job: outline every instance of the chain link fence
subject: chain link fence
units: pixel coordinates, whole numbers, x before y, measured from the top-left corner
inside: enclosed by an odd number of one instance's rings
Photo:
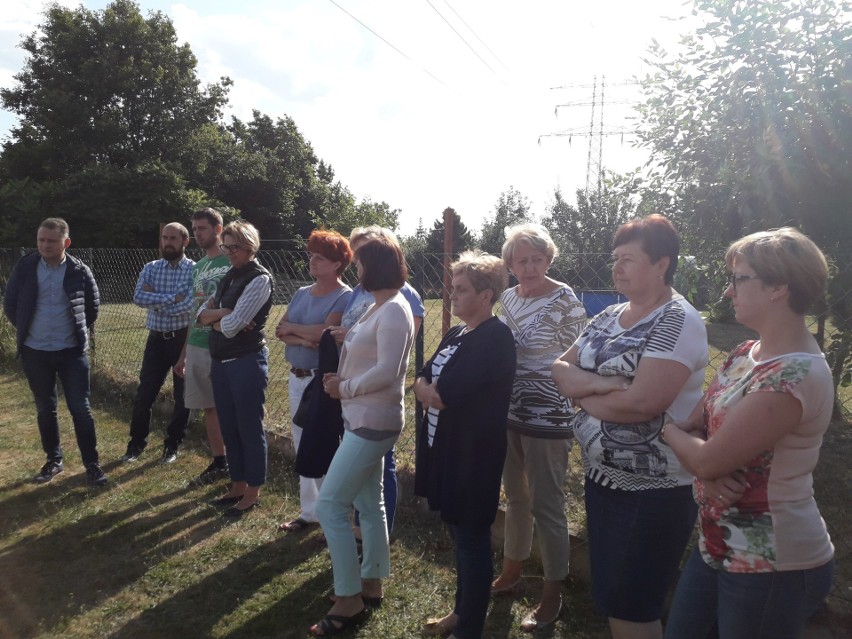
[[[93,370],[125,388],[135,389],[146,337],[145,310],[134,305],[132,299],[137,277],[144,264],[160,257],[156,249],[103,249],[69,249],[91,267],[100,288],[102,306],[93,341]],[[708,381],[735,345],[753,336],[747,329],[733,322],[729,304],[721,300],[727,281],[726,270],[718,257],[691,256],[681,258],[674,285],[708,318],[729,321],[707,321],[711,358],[707,374]],[[409,380],[436,348],[442,336],[443,296],[443,254],[408,255],[411,283],[423,297],[426,313],[410,368]],[[621,299],[610,286],[609,254],[575,254],[561,254],[549,272],[551,276],[571,285],[590,316]],[[299,250],[260,250],[258,258],[274,275],[274,303],[269,324],[274,327],[296,290],[311,283],[306,252]],[[270,341],[270,385],[267,402],[268,429],[276,434],[289,435],[289,415],[287,385],[288,366],[284,358],[284,345],[273,337]],[[852,323],[824,314],[809,319],[812,329],[827,352],[836,352],[849,343]],[[5,282],[15,261],[29,249],[0,249],[0,290],[5,289]],[[411,427],[398,446],[402,465],[413,461],[414,431]],[[838,391],[838,417],[845,417],[852,413],[852,392],[844,385]],[[0,349],[14,349],[13,330],[4,318],[0,323]],[[843,273],[850,256],[834,258],[837,273]],[[351,286],[356,284],[355,269],[348,269],[344,277]],[[838,364],[837,378],[848,378],[849,370]],[[187,252],[193,260],[202,257],[196,249]],[[842,293],[852,309],[850,290]],[[409,418],[413,418],[413,396],[410,396]]]
[[[72,249],[68,251],[91,266],[101,292],[101,313],[95,328],[92,353],[94,393],[108,393],[128,402],[135,390],[146,338],[145,311],[132,302],[136,280],[144,264],[160,257],[156,249]],[[734,321],[730,306],[721,296],[727,284],[727,272],[719,256],[683,256],[675,277],[675,288],[685,295],[706,318],[711,357],[707,372],[708,382],[734,346],[755,335]],[[852,281],[847,281],[852,255],[832,256],[831,313],[825,305],[807,321],[828,355],[836,379],[843,382],[838,388],[836,415],[846,425],[852,412],[851,372],[847,364],[852,347]],[[424,359],[432,355],[442,336],[444,280],[443,255],[422,253],[408,256],[411,283],[423,297],[426,313],[409,370],[409,387]],[[609,305],[621,300],[610,284],[609,254],[564,254],[552,266],[549,276],[571,284],[590,317]],[[312,283],[304,250],[261,250],[257,259],[272,272],[275,280],[269,335],[298,288]],[[267,428],[272,434],[289,438],[288,367],[284,357],[284,345],[273,337],[270,341],[270,384],[267,396]],[[397,462],[403,487],[408,484],[413,470],[416,434],[413,392],[406,396],[408,425],[397,445]],[[582,468],[579,452],[575,445],[566,487],[569,493],[569,518],[576,529],[583,527]],[[852,554],[852,545],[837,526],[844,527],[847,519],[843,504],[821,505],[840,558]],[[10,270],[21,255],[31,249],[0,249],[0,293],[4,292]],[[4,317],[0,319],[0,355],[10,358],[15,350],[14,330]],[[352,287],[356,282],[353,268],[344,277]],[[199,251],[187,252],[193,260],[202,257]],[[170,395],[170,380],[163,393]]]

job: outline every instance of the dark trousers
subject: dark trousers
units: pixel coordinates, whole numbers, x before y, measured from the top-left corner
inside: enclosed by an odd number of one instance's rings
[[[130,447],[144,450],[148,441],[152,407],[168,374],[179,359],[186,337],[187,328],[165,334],[155,331],[150,331],[145,347],[140,374],[140,383],[135,397],[130,427]],[[176,448],[183,440],[186,433],[190,412],[184,405],[184,379],[172,373],[174,396],[174,407],[168,427],[165,442],[166,447]]]
[[[448,525],[455,544],[457,579],[457,586],[454,612],[460,617],[452,634],[459,639],[479,639],[482,635],[490,598],[491,583],[493,578],[493,566],[491,552],[490,526]]]
[[[262,486],[266,480],[267,458],[267,444],[264,430],[265,394],[268,383],[268,349],[264,348],[256,353],[251,353],[223,362],[212,360],[211,365],[211,379],[216,407],[222,435],[225,444],[230,476],[233,482],[245,481],[250,487]]]
[[[63,457],[60,442],[60,434],[57,413],[57,375],[62,385],[68,409],[71,415],[78,445],[84,465],[98,461],[95,427],[90,405],[90,394],[89,359],[85,353],[79,354],[75,348],[56,351],[35,350],[24,346],[21,350],[22,366],[35,400],[38,425],[43,448],[49,460],[61,461]]]

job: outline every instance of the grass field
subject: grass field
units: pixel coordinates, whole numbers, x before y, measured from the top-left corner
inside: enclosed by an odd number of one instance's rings
[[[95,402],[101,460],[112,481],[106,490],[87,488],[66,411],[61,409],[67,471],[47,486],[35,486],[30,480],[43,462],[31,397],[16,365],[0,372],[0,576],[0,638],[116,638],[203,637],[228,638],[299,637],[327,611],[331,580],[330,562],[319,530],[304,536],[281,536],[275,525],[298,511],[298,484],[290,461],[276,448],[270,449],[270,481],[264,490],[262,507],[238,524],[225,524],[207,503],[219,488],[189,490],[186,483],[207,464],[200,421],[195,420],[182,454],[174,466],[158,466],[156,444],[133,466],[116,463],[126,444],[129,396],[133,391],[145,337],[143,312],[132,305],[106,305],[99,320],[95,358],[100,369]],[[354,637],[417,637],[425,617],[450,611],[455,586],[451,546],[441,525],[412,499],[410,489],[413,466],[413,428],[408,427],[398,447],[402,493],[392,552],[393,577],[386,584],[386,603]],[[815,480],[817,497],[837,550],[838,572],[829,608],[811,627],[809,637],[852,637],[852,516],[848,513],[852,436],[846,424],[836,424],[830,431]],[[568,639],[608,637],[605,624],[592,610],[584,581],[571,576],[563,588],[566,610],[551,636]],[[517,625],[536,598],[541,567],[532,560],[527,569],[523,597],[493,602],[484,637],[522,637]],[[275,434],[287,436],[286,371],[281,344],[271,344],[270,426]],[[751,335],[739,326],[708,325],[712,359],[718,366],[728,350]],[[566,487],[570,493],[568,512],[573,528],[581,532],[584,520],[580,461],[575,455]],[[430,356],[440,337],[440,303],[428,300],[424,351]],[[151,442],[159,442],[165,419],[157,418]],[[272,315],[274,323],[285,309],[277,306]]]

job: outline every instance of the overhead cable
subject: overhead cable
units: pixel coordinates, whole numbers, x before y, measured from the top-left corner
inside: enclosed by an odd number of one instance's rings
[[[435,6],[430,0],[426,0],[426,1],[448,26],[491,72],[505,85],[505,83],[489,64],[482,57],[467,41]]]
[[[449,90],[454,91],[449,86],[423,66],[416,62],[397,47],[390,42],[375,31],[340,5],[334,0],[328,0],[334,5],[359,24],[381,40],[390,47],[407,60],[413,64],[418,64],[423,72],[427,74],[437,82]]]

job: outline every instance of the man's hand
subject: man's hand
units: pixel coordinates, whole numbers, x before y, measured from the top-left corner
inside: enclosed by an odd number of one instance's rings
[[[177,363],[173,367],[173,373],[181,378],[185,378],[185,357],[181,356]]]

